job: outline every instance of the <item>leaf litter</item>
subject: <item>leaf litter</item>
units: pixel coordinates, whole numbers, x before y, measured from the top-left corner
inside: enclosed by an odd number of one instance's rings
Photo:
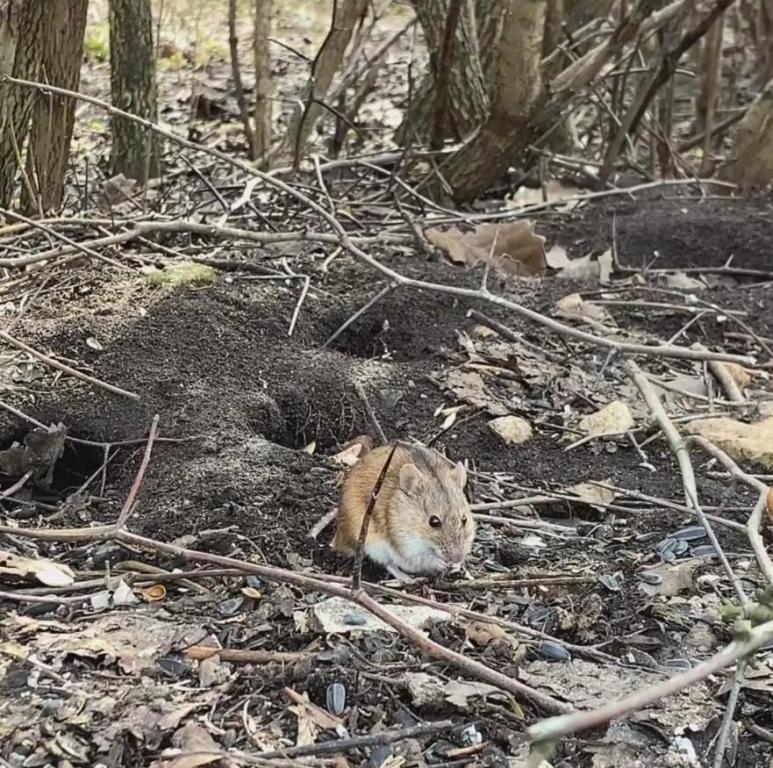
[[[206,435],[200,442],[167,445],[155,453],[135,520],[147,534],[201,549],[303,570],[348,575],[351,565],[305,543],[303,533],[335,503],[335,483],[356,454],[346,443],[368,428],[348,390],[349,377],[363,376],[389,436],[438,438],[437,447],[472,463],[474,501],[484,504],[528,500],[514,508],[491,509],[514,525],[482,524],[467,578],[432,590],[433,598],[480,611],[484,627],[449,613],[415,621],[428,636],[585,709],[663,679],[688,653],[705,657],[691,642],[696,624],[709,620],[723,643],[729,636],[717,615],[718,592],[728,596],[727,582],[712,559],[694,568],[689,549],[662,563],[659,547],[666,536],[695,522],[689,515],[612,489],[612,485],[679,504],[683,496],[674,467],[636,392],[618,376],[617,359],[504,314],[495,316],[521,338],[514,342],[470,326],[456,305],[416,293],[401,295],[358,322],[335,355],[319,356],[317,349],[344,318],[323,317],[329,302],[312,297],[300,313],[299,340],[287,338],[281,321],[292,314],[297,298],[282,287],[192,280],[152,290],[140,271],[132,283],[84,270],[86,285],[74,308],[42,298],[30,313],[32,334],[61,356],[81,354],[99,375],[135,386],[161,414],[169,436]],[[77,581],[53,585],[18,578],[3,587],[52,603],[3,602],[3,634],[13,638],[0,657],[0,741],[30,765],[134,761],[180,766],[224,762],[223,751],[284,748],[298,743],[301,717],[305,739],[337,739],[324,708],[331,685],[345,692],[339,715],[353,734],[373,733],[451,713],[461,724],[447,739],[456,750],[488,743],[479,764],[504,765],[522,756],[522,728],[537,712],[429,658],[348,604],[347,620],[321,627],[311,620],[320,595],[244,577],[178,578],[189,566],[173,559],[97,544],[33,542],[11,533],[1,548]],[[668,339],[681,327],[646,311],[637,321],[624,311],[593,302],[595,294],[640,282],[708,296],[737,310],[765,297],[754,289],[681,273],[630,278],[610,271],[610,253],[587,246],[609,223],[609,209],[584,206],[559,223],[452,232],[443,243],[470,270],[423,264],[395,248],[394,265],[410,274],[477,288],[483,262],[502,275],[552,275],[542,280],[504,281],[503,295],[543,313],[614,337]],[[676,765],[709,740],[722,704],[719,685],[712,680],[592,735],[562,745],[564,763]],[[52,513],[70,527],[113,520],[134,475],[128,450],[106,478],[105,497],[94,491],[77,509],[67,495],[87,477],[58,479],[72,468],[56,440],[37,454],[14,424],[10,479],[31,470],[39,480],[5,505],[11,525],[27,526]],[[619,217],[621,256],[635,264],[662,250],[659,266],[689,267],[668,253],[697,257],[737,249],[717,226],[704,238],[684,238],[665,202],[627,203],[632,212]],[[52,397],[36,392],[44,419],[65,411],[90,437],[146,435],[147,417],[60,380]],[[661,389],[672,417],[713,416],[702,365],[646,358],[651,374],[706,401]],[[629,430],[658,470],[653,477],[639,471],[641,458],[624,439],[591,441],[564,455],[563,445],[584,435],[579,422],[613,401],[625,404],[634,420]],[[718,514],[742,521],[755,499],[714,476],[717,465],[697,465],[702,499]],[[188,659],[184,649],[213,637],[228,650],[305,652],[312,661],[243,663]],[[346,287],[338,284],[342,257],[331,264],[324,288],[349,314],[372,295],[374,275],[346,262]],[[235,182],[230,170],[221,180],[229,212],[257,201],[265,216],[284,205],[268,192]],[[693,325],[678,341],[758,353],[753,340],[732,345],[720,324]],[[419,673],[438,680],[437,709],[418,713],[400,683]],[[218,61],[199,107],[231,118],[234,105],[222,100],[229,67]],[[764,678],[752,674],[740,718],[764,725],[768,693]],[[407,754],[388,748],[384,762],[423,766],[443,761],[434,735]],[[507,445],[487,426],[491,418],[525,418],[534,427],[531,440]],[[169,205],[198,211],[203,193],[182,174],[169,190]],[[722,531],[735,567],[753,584],[759,579],[742,539]],[[675,594],[644,595],[638,576],[660,570],[661,584],[690,570]],[[115,580],[115,566],[141,558],[165,570],[163,591],[142,571]],[[168,116],[174,124],[188,121],[190,86],[161,82],[179,101]],[[293,268],[314,267],[321,253],[293,244],[285,253]],[[659,215],[658,237],[636,240],[636,222]],[[587,659],[582,645],[596,644],[626,665]],[[544,237],[579,225],[581,232],[545,252]],[[129,188],[107,205],[113,214],[135,211]],[[691,208],[693,219],[711,227],[711,199]],[[555,638],[542,640],[513,629],[493,630],[500,619]],[[753,405],[766,394],[768,381],[745,381]],[[232,142],[233,126],[212,126],[213,144]],[[492,574],[524,580],[525,587],[487,586]],[[72,596],[106,595],[106,603],[56,603]],[[369,359],[387,350],[394,356],[379,373]],[[387,407],[379,404],[382,392],[398,389],[405,394]],[[770,337],[764,307],[753,324]],[[559,303],[569,295],[576,316],[562,315]],[[516,527],[517,517],[541,527],[536,533]],[[745,229],[756,221],[737,202]],[[287,702],[285,688],[296,691],[304,703]],[[752,407],[731,415],[747,425]],[[572,576],[587,573],[600,578],[572,584]],[[190,244],[182,238],[169,242],[186,254]],[[292,361],[277,365],[280,345]],[[18,407],[33,409],[22,391]],[[289,56],[284,65],[306,70]],[[748,764],[764,764],[755,752]]]

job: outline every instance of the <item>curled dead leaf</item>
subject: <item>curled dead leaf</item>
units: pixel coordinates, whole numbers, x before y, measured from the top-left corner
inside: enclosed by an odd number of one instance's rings
[[[427,229],[424,233],[429,242],[443,250],[451,261],[464,266],[474,266],[480,263],[488,263],[501,272],[509,275],[534,276],[542,273],[546,265],[545,261],[544,238],[535,234],[533,222],[526,220],[497,224],[482,224],[470,232],[464,233],[455,227],[445,230],[434,228]]]
[[[158,602],[164,599],[166,595],[166,590],[163,584],[154,584],[142,590],[142,597],[148,602]]]

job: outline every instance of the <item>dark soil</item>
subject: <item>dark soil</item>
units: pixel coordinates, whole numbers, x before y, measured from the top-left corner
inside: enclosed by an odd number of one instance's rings
[[[680,477],[666,444],[657,440],[645,449],[655,472],[642,468],[640,457],[629,443],[595,441],[566,452],[548,418],[538,423],[533,441],[508,449],[488,430],[484,413],[463,420],[441,433],[437,406],[454,404],[432,381],[432,374],[458,364],[461,352],[456,333],[469,332],[475,323],[465,315],[471,305],[449,296],[406,289],[392,293],[325,349],[330,334],[383,286],[380,277],[341,255],[324,275],[314,270],[319,262],[307,254],[296,261],[295,271],[315,275],[292,338],[287,333],[301,283],[247,280],[224,275],[204,288],[152,289],[141,276],[81,268],[77,295],[56,291],[39,300],[25,326],[24,341],[88,368],[97,377],[140,395],[138,403],[64,377],[52,389],[48,372],[9,401],[44,424],[63,422],[75,437],[114,442],[144,438],[155,413],[160,415],[160,435],[180,442],[158,442],[132,519],[131,530],[164,541],[180,540],[209,551],[237,554],[266,563],[347,575],[351,565],[328,551],[329,530],[316,545],[307,539],[310,527],[335,505],[340,470],[330,458],[346,440],[372,430],[353,386],[361,382],[388,437],[432,441],[454,459],[468,459],[479,474],[472,486],[477,499],[529,495],[515,487],[559,489],[582,481],[608,478],[619,486],[678,501],[682,498]],[[547,540],[547,548],[528,548],[499,528],[482,525],[469,567],[476,578],[504,570],[512,576],[624,573],[623,588],[614,592],[599,583],[514,591],[503,615],[578,643],[605,642],[607,652],[619,654],[637,645],[662,663],[685,654],[680,639],[690,627],[674,633],[638,589],[635,574],[643,561],[652,561],[654,544],[690,521],[688,516],[665,510],[604,514],[589,507],[561,502],[539,510],[549,519],[579,518],[590,524],[581,538]],[[638,201],[615,197],[570,214],[541,216],[537,228],[577,257],[610,247],[613,230],[621,264],[659,268],[723,266],[732,255],[732,266],[764,270],[773,268],[773,220],[771,200],[680,199],[666,190]],[[341,680],[360,691],[359,708],[399,713],[406,703],[388,703],[383,682],[357,688],[345,664],[304,671],[253,673],[242,678],[235,691],[275,692],[290,682],[323,706],[327,683]],[[218,634],[234,647],[239,639],[277,649],[303,648],[311,636],[292,630],[292,610],[280,607],[291,591],[266,585],[271,601],[228,636],[219,622]],[[139,467],[142,444],[123,448],[110,464],[106,492],[86,510],[68,506],[58,525],[75,526],[114,519]],[[700,294],[726,310],[745,310],[758,335],[773,336],[773,293],[759,279],[739,277]],[[482,305],[476,306],[544,348],[582,357],[593,370],[599,370],[606,353],[562,339],[520,318]],[[481,274],[403,254],[382,253],[385,263],[411,276],[460,285],[477,286]],[[548,314],[556,299],[573,291],[599,292],[598,284],[579,285],[552,279],[508,285],[505,296]],[[610,307],[619,324],[664,341],[685,324],[683,314]],[[705,474],[706,462],[698,462],[703,503],[742,509],[724,513],[743,522],[754,495]],[[53,486],[62,499],[102,462],[101,449],[69,448]],[[728,326],[707,315],[679,343],[701,342],[744,354],[755,344],[725,336]],[[531,392],[529,408],[558,410],[567,403],[591,412],[594,393],[567,393],[558,386],[554,392]],[[418,665],[412,650],[392,638],[380,649],[375,635],[368,650],[391,664]],[[219,607],[185,598],[169,606],[177,618],[218,616]],[[104,567],[106,560],[138,559],[138,553],[106,547],[88,555],[91,568]],[[23,433],[27,425],[4,412],[0,418],[0,442],[4,447]],[[511,721],[487,713],[482,730],[506,751],[502,727]],[[744,538],[721,530],[722,542],[735,557],[750,559]],[[474,608],[488,609],[487,592],[458,588]],[[445,628],[443,642],[462,647],[464,631]],[[762,748],[741,759],[737,765],[760,765]],[[584,629],[575,617],[586,611],[597,617]],[[369,565],[366,575],[376,581],[382,573]],[[42,553],[57,554],[62,545],[49,545]],[[273,627],[258,640],[261,623]],[[79,550],[68,557],[79,565]]]

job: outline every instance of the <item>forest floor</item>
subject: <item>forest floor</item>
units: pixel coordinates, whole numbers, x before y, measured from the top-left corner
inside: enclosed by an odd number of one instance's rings
[[[331,552],[332,525],[313,541],[309,530],[336,505],[343,445],[374,430],[355,387],[360,384],[388,438],[428,442],[471,468],[470,498],[481,518],[466,576],[375,595],[436,641],[579,710],[655,685],[711,656],[732,638],[720,608],[738,599],[731,579],[685,503],[681,471],[639,393],[622,370],[623,355],[559,332],[489,301],[405,286],[389,293],[328,344],[333,333],[390,281],[335,245],[296,240],[259,247],[168,233],[105,252],[118,266],[81,258],[40,270],[3,296],[7,332],[56,360],[137,396],[137,400],[57,371],[25,353],[3,350],[2,401],[17,411],[0,410],[0,460],[13,461],[36,424],[65,426],[48,439],[61,453],[49,478],[39,477],[2,499],[0,549],[49,562],[40,584],[0,583],[0,755],[8,765],[346,765],[323,745],[335,739],[401,731],[393,744],[349,747],[348,765],[526,766],[526,727],[547,713],[527,698],[514,697],[430,656],[353,604],[347,610],[319,591],[176,556],[155,546],[60,532],[115,522],[139,474],[151,422],[159,416],[158,433],[127,528],[146,539],[320,578],[350,576],[352,562]],[[561,268],[531,279],[490,275],[489,288],[498,296],[606,340],[704,347],[767,362],[773,342],[773,201],[716,195],[712,186],[671,185],[550,207],[529,214],[537,233],[576,261],[614,248],[616,261],[608,275],[594,261],[574,277]],[[710,765],[733,677],[726,671],[612,724],[562,740],[549,760],[552,766]],[[350,214],[370,256],[406,277],[458,287],[480,287],[483,269],[460,267],[417,247],[401,219],[389,219],[385,182],[346,166],[327,178],[327,190]],[[757,423],[773,416],[771,370],[750,366],[742,404],[729,402],[703,363],[651,354],[635,357],[680,428],[711,416]],[[743,529],[759,492],[731,479],[722,463],[695,448],[692,452],[699,494],[738,585],[752,599],[765,582]],[[737,766],[765,766],[773,760],[773,648],[746,674],[728,744]],[[321,228],[295,199],[258,188],[256,206],[227,220],[244,229]],[[174,254],[218,260],[216,273],[197,283],[162,284],[150,266],[171,268]],[[185,199],[218,209],[210,187],[191,171],[171,192],[165,213],[186,209]],[[508,444],[490,428],[494,418],[509,414],[528,420],[534,435],[522,444]],[[610,403],[622,404],[632,422],[600,429],[582,420]],[[210,168],[207,178],[231,204],[242,193],[245,182]],[[764,450],[739,460],[745,470],[770,479],[773,457]],[[506,340],[469,311],[500,321],[517,336]],[[313,171],[299,189],[325,203]],[[362,576],[370,583],[386,583],[386,574],[367,562]],[[410,596],[429,598],[452,611],[428,611]],[[356,207],[355,179],[375,199]],[[201,645],[221,649],[205,660],[195,656]],[[405,237],[380,238],[396,222]],[[48,530],[33,539],[12,527]],[[561,300],[579,294],[573,315]],[[286,751],[307,744],[310,757]],[[400,729],[427,726],[407,739]]]

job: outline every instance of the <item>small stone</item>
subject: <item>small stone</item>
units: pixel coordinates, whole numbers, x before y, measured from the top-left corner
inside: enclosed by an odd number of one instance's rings
[[[418,708],[427,707],[435,707],[443,704],[445,697],[445,688],[443,682],[438,678],[428,674],[419,672],[406,675],[405,680],[407,688],[412,700],[412,704]]]
[[[496,418],[488,422],[488,427],[508,445],[518,445],[523,443],[530,439],[533,435],[532,428],[528,421],[520,417],[510,415]]]

